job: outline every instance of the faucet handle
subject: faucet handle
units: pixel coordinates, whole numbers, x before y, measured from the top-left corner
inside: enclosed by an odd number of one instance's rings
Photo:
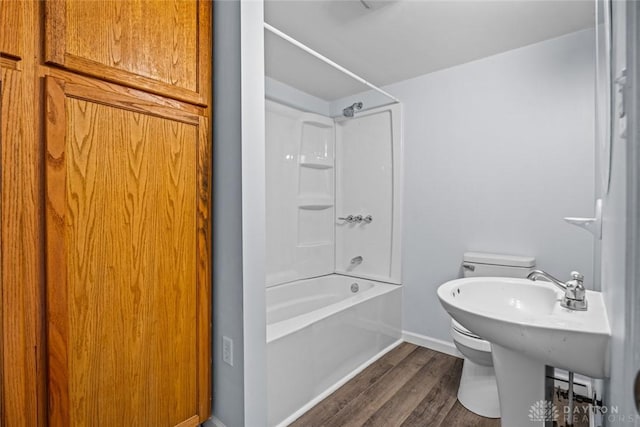
[[[584,285],[583,286],[584,275],[576,271],[571,271],[571,280],[567,281],[565,293],[562,304],[564,307],[571,308],[575,310],[587,310],[586,291]]]
[[[575,271],[572,271],[571,274],[571,278],[576,281],[580,284],[582,284],[584,280],[584,275],[579,272]]]
[[[571,272],[572,279],[575,283],[574,294],[575,299],[584,301],[586,297],[586,291],[583,284],[584,279],[584,275],[576,271]]]
[[[352,223],[356,220],[355,219],[353,215],[349,215],[346,217],[338,217],[338,220],[346,221],[348,223]]]

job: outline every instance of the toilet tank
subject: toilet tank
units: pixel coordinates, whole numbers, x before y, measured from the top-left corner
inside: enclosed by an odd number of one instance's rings
[[[535,269],[536,261],[534,257],[472,252],[466,252],[464,256],[462,265],[464,277],[503,277],[526,278],[529,273]]]

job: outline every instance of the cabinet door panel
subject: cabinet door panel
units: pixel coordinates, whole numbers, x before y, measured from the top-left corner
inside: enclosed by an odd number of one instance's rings
[[[198,219],[202,214],[202,203],[209,204],[205,186],[208,179],[199,159],[207,146],[206,120],[188,113],[173,116],[161,108],[146,104],[143,110],[121,95],[83,90],[83,86],[48,77],[47,82],[46,134],[47,264],[47,308],[50,415],[50,426],[111,426],[116,425],[193,426],[206,419],[208,389],[202,378],[208,378],[208,368],[200,362],[208,357],[209,336],[198,332],[208,329],[208,305],[203,305],[201,299],[208,301],[208,279],[200,271],[208,269],[208,246],[200,244],[201,235],[208,236],[206,223]]]
[[[24,93],[24,73],[18,69],[19,62],[0,58],[0,131],[1,165],[0,172],[1,192],[0,211],[1,215],[0,258],[1,273],[0,282],[0,390],[0,425],[23,426],[34,426],[36,421],[31,408],[36,407],[35,382],[30,376],[35,370],[36,362],[33,350],[35,343],[34,331],[36,310],[29,305],[31,289],[27,284],[35,280],[27,267],[28,255],[39,249],[34,239],[28,232],[25,200],[25,189],[28,183],[23,163],[24,154],[32,140],[25,114]]]
[[[210,49],[210,1],[177,0],[173,1],[141,0],[96,1],[76,0],[48,0],[46,8],[46,60],[72,70],[189,102],[205,105],[208,101]]]
[[[22,37],[24,33],[23,18],[23,6],[22,1],[14,0],[2,0],[0,3],[0,56],[5,56],[17,58],[21,58],[23,54],[21,47],[22,41]]]
[[[38,132],[39,124],[34,119],[37,115],[35,64],[35,49],[38,32],[25,30],[37,28],[36,22],[38,3],[34,1],[0,0],[0,149],[1,155],[0,178],[0,214],[1,218],[0,237],[0,425],[7,427],[32,427],[42,425],[38,417],[45,407],[39,397],[46,394],[38,385],[43,384],[44,372],[42,371],[40,321],[42,315],[41,294],[43,274],[42,229],[42,151]]]

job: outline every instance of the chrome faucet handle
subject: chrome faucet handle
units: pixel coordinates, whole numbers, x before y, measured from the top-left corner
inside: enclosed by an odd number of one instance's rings
[[[576,300],[581,301],[585,299],[585,294],[586,292],[584,286],[584,275],[574,270],[571,274],[572,279],[567,282],[567,291],[568,297]]]
[[[372,215],[367,215],[367,216],[363,218],[363,221],[368,224],[369,222],[370,224],[373,220],[373,219]]]
[[[353,217],[354,222],[355,222],[359,223],[363,221],[363,219],[362,215],[358,215]]]
[[[572,271],[571,274],[572,280],[575,280],[581,284],[583,283],[584,279],[584,275],[579,272],[575,271]]]
[[[566,284],[565,294],[562,301],[561,305],[566,308],[583,311],[587,309],[586,291],[584,285],[584,275],[576,271],[571,271],[571,280],[567,281]]]
[[[353,223],[355,220],[353,215],[349,215],[346,217],[338,217],[338,220],[342,220],[347,222],[348,223]]]

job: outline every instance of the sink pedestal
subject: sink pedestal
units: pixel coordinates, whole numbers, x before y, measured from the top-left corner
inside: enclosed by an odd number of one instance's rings
[[[550,395],[547,391],[546,380],[547,366],[524,355],[492,343],[492,354],[498,386],[498,390],[501,412],[501,427],[520,427],[524,426],[537,427],[551,426],[552,413],[545,417],[544,409],[545,399]]]

